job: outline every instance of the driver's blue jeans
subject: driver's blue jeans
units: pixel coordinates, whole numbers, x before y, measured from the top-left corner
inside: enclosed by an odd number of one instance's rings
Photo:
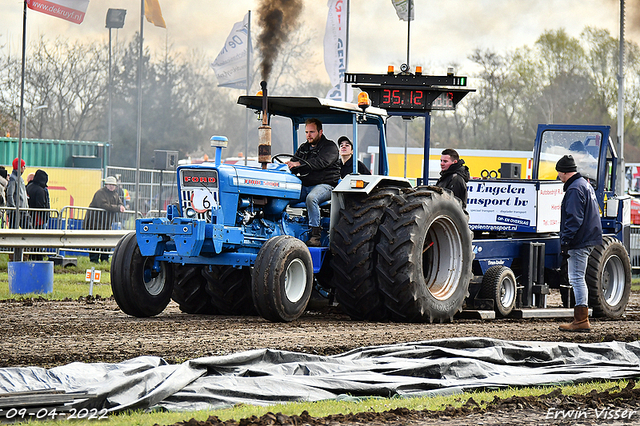
[[[309,225],[312,227],[320,227],[320,204],[331,199],[332,186],[328,184],[320,184],[313,186],[302,186],[301,194],[299,201],[304,201],[306,205],[309,219]]]
[[[568,265],[568,274],[569,280],[574,292],[576,306],[588,306],[588,290],[585,278],[588,259],[593,247],[592,245],[588,247],[575,249],[570,249],[566,252],[569,254]]]

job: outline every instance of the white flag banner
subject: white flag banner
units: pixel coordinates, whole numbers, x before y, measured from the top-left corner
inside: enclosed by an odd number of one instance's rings
[[[414,4],[413,0],[395,0],[391,0],[393,5],[395,8],[399,19],[406,21],[408,21],[409,5],[409,1],[411,2],[411,20],[414,20]]]
[[[53,16],[78,24],[82,23],[90,0],[27,0],[27,5],[29,9]]]
[[[329,9],[324,40],[324,60],[326,69],[333,87],[329,91],[326,96],[328,99],[351,102],[353,95],[353,91],[350,85],[343,84],[344,76],[346,71],[347,37],[347,6],[345,0],[328,0],[328,7]]]
[[[215,73],[218,80],[218,86],[245,89],[247,88],[247,56],[251,51],[251,42],[248,37],[249,23],[249,13],[247,13],[242,21],[236,23],[226,40],[223,48],[220,52],[211,66]]]

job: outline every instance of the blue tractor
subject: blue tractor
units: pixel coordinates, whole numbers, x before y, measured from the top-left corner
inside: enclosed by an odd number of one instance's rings
[[[123,238],[116,247],[112,258],[111,281],[114,296],[121,310],[132,316],[146,317],[160,314],[173,298],[185,313],[240,315],[260,315],[270,321],[293,321],[307,308],[314,287],[322,295],[334,297],[343,310],[354,319],[412,321],[450,321],[461,308],[467,296],[473,258],[468,220],[458,199],[436,188],[413,188],[407,179],[389,177],[386,150],[386,112],[378,108],[307,97],[240,96],[238,103],[258,112],[262,111],[263,128],[269,127],[268,132],[260,134],[259,153],[263,164],[255,166],[227,165],[220,160],[227,138],[214,136],[215,162],[178,167],[179,205],[169,206],[166,217],[136,220],[136,231]],[[304,205],[296,203],[301,192],[301,181],[283,163],[291,154],[265,155],[264,147],[270,145],[271,117],[292,123],[292,152],[296,151],[301,128],[308,117],[322,120],[325,133],[332,139],[351,132],[356,156],[360,140],[376,141],[380,154],[375,175],[347,175],[334,190],[330,203],[323,207],[321,247],[307,247],[304,242],[310,231]]]

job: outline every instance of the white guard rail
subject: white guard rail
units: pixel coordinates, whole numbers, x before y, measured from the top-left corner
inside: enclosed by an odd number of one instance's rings
[[[26,254],[46,255],[59,253],[61,249],[84,253],[95,252],[103,253],[111,251],[123,236],[135,230],[135,221],[140,215],[133,211],[113,213],[100,209],[84,207],[67,206],[59,211],[51,209],[20,209],[19,229],[13,229],[18,221],[15,212],[15,208],[0,207],[0,253],[12,253],[14,248],[23,248]]]

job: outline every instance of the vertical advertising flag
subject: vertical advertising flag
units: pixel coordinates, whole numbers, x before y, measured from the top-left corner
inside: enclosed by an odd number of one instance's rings
[[[82,23],[90,0],[27,0],[27,7],[33,10],[69,21],[78,24]]]
[[[404,21],[408,21],[409,20],[408,16],[409,12],[409,2],[411,2],[411,20],[414,20],[414,4],[413,0],[391,0],[394,7],[395,7],[398,18]]]
[[[145,4],[145,16],[148,22],[153,24],[158,27],[166,28],[166,24],[162,15],[161,9],[158,0],[144,0]]]
[[[347,17],[348,13],[346,0],[328,0],[328,15],[324,40],[324,57],[325,67],[329,76],[332,87],[326,95],[328,99],[349,102],[353,99],[353,92],[350,85],[346,85],[343,81],[347,66]]]
[[[224,46],[214,61],[211,66],[215,73],[218,80],[218,86],[242,89],[246,89],[247,85],[247,55],[251,53],[251,43],[248,32],[249,26],[249,13],[247,13],[242,21],[235,23],[230,33],[225,42]]]

